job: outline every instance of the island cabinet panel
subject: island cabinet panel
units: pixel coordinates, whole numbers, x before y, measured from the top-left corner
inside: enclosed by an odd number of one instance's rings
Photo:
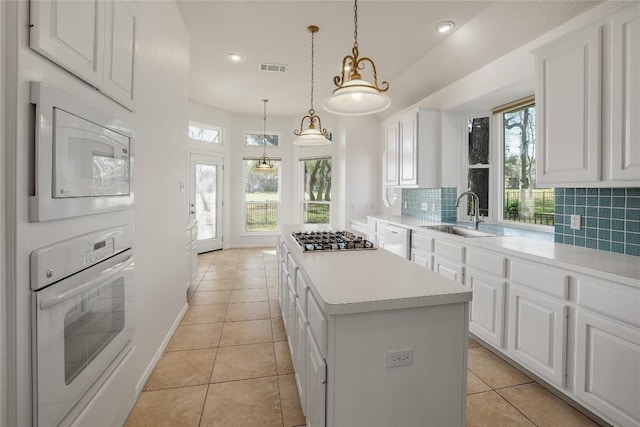
[[[504,313],[506,289],[506,282],[502,279],[494,277],[481,273],[474,269],[468,269],[466,278],[468,287],[473,291],[473,299],[471,303],[470,322],[469,328],[471,332],[497,347],[504,348]]]
[[[563,388],[565,384],[567,341],[567,318],[568,308],[567,304],[544,295],[523,288],[512,284],[510,288],[509,313],[509,335],[508,352],[511,357],[557,386]]]
[[[307,327],[305,376],[306,377],[305,408],[306,421],[308,427],[326,427],[326,394],[327,372],[327,364],[315,344],[310,328]]]
[[[295,335],[294,352],[292,361],[295,367],[295,378],[298,391],[303,412],[305,412],[306,386],[305,382],[306,378],[305,374],[306,370],[307,332],[308,321],[301,306],[297,304],[296,309],[296,322]]]
[[[640,406],[638,398],[640,394],[640,333],[637,327],[633,328],[621,322],[609,319],[579,308],[576,319],[577,331],[575,393],[578,399],[609,417],[614,424],[624,426],[640,426]]]

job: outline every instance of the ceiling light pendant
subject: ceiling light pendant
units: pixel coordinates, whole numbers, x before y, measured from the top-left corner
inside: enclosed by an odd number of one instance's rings
[[[311,107],[308,115],[303,116],[299,130],[294,130],[294,134],[299,137],[292,142],[296,145],[307,146],[324,145],[332,143],[327,137],[327,130],[322,127],[320,117],[315,114],[313,102],[314,98],[314,34],[319,31],[319,27],[312,25],[307,28],[311,35],[311,88],[310,105]],[[308,120],[308,128],[303,130],[305,120]]]
[[[262,137],[263,145],[263,155],[261,159],[257,162],[256,169],[258,171],[264,172],[268,172],[273,171],[273,167],[270,159],[266,154],[266,105],[269,99],[263,99],[262,101],[264,104],[263,127],[263,133]]]
[[[326,111],[340,115],[364,115],[376,113],[384,110],[390,106],[391,102],[385,93],[389,87],[388,82],[384,81],[378,86],[376,67],[372,59],[365,57],[359,58],[358,39],[357,0],[354,0],[354,44],[352,50],[352,55],[348,55],[343,58],[341,69],[341,75],[335,76],[333,80],[337,87],[334,91],[332,96],[323,101],[323,107]],[[369,63],[372,69],[373,83],[363,80],[359,72],[365,68],[365,63]]]

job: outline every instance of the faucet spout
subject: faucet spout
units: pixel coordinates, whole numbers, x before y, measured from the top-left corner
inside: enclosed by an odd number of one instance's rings
[[[479,198],[477,194],[471,191],[465,191],[458,196],[455,206],[458,207],[463,196],[467,195],[465,196],[472,198],[474,205],[474,224],[476,231],[478,228],[478,226],[481,221],[479,211]]]

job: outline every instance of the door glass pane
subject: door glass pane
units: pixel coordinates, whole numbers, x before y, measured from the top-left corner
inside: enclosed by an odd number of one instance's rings
[[[120,277],[114,281],[92,289],[83,294],[82,299],[65,314],[64,325],[65,379],[66,385],[70,384],[113,339],[117,334],[123,330],[125,322],[124,278]]]
[[[469,165],[485,164],[489,164],[489,117],[485,117],[483,118],[475,118],[469,121]]]
[[[256,171],[257,160],[245,160],[245,193],[246,231],[255,232],[276,231],[278,218],[279,192],[279,161],[272,161],[273,171]]]
[[[198,240],[203,240],[216,238],[216,204],[217,192],[216,194],[217,183],[216,179],[217,175],[217,165],[196,163],[195,172],[196,176],[195,189],[195,208],[198,231]]]

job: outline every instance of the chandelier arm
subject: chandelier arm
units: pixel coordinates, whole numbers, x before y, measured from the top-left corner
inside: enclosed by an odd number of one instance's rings
[[[349,55],[348,55],[343,58],[342,62],[341,73],[340,75],[336,75],[333,79],[335,86],[340,87],[345,83],[345,69],[349,61],[352,65],[355,64],[355,60],[353,56]],[[351,68],[350,66],[350,73],[353,74],[353,68],[356,68],[352,66]]]
[[[365,64],[363,63],[367,62],[371,65],[373,77],[373,86],[380,92],[386,92],[389,88],[389,84],[386,80],[382,82],[381,86],[378,85],[377,70],[374,61],[367,57],[363,57],[358,59],[357,66],[358,69],[364,69]]]

